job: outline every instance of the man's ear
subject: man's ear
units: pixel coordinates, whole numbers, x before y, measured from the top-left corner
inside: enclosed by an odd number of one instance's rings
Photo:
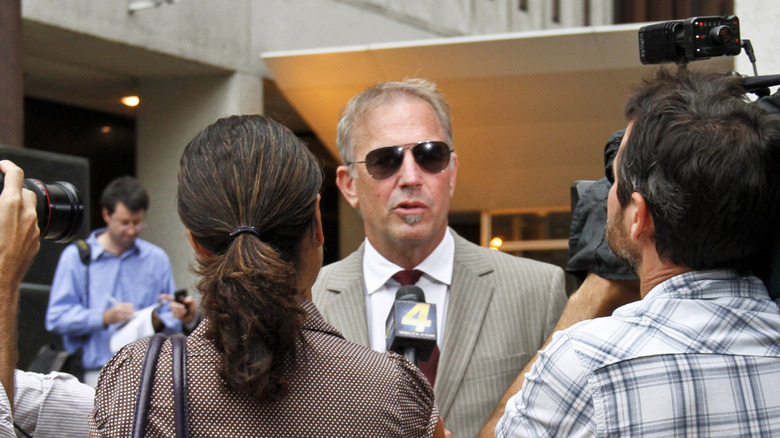
[[[637,192],[631,194],[632,201],[630,206],[631,224],[630,235],[633,240],[638,240],[644,235],[651,238],[654,234],[654,221],[651,213],[643,196]]]
[[[347,166],[342,165],[337,168],[336,182],[342,194],[353,208],[358,208],[359,204],[356,187],[357,182],[357,178],[351,174]]]
[[[449,194],[451,199],[454,194],[457,176],[458,165],[459,165],[457,154],[452,151],[451,156],[452,163],[451,161],[450,176],[450,186],[449,188],[450,192]]]
[[[107,208],[106,207],[102,207],[101,211],[103,220],[107,225],[110,220],[110,214]]]
[[[186,234],[189,241],[196,254],[201,257],[208,257],[214,254],[211,251],[203,247],[195,241],[191,234],[190,230],[186,229]]]

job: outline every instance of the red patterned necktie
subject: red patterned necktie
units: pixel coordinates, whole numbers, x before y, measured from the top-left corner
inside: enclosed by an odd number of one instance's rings
[[[403,286],[408,285],[412,285],[416,284],[420,277],[422,276],[423,272],[418,270],[402,270],[393,275],[392,278],[399,282]]]
[[[431,386],[433,387],[435,383],[436,373],[439,356],[439,349],[437,344],[427,361],[421,361],[419,365],[420,369],[428,380]],[[402,270],[393,275],[392,278],[399,282],[402,286],[415,284],[423,274],[423,272],[418,270]]]

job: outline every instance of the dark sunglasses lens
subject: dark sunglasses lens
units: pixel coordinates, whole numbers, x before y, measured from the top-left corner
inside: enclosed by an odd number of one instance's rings
[[[430,173],[440,173],[446,168],[449,163],[450,157],[450,153],[449,146],[443,142],[425,142],[415,146],[412,150],[415,160],[421,168]]]
[[[368,173],[375,179],[382,180],[389,178],[397,172],[403,162],[404,154],[404,150],[398,147],[393,146],[389,147],[384,147],[373,150],[366,155],[366,165]]]

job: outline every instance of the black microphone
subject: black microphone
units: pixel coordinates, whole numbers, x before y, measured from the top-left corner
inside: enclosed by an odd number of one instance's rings
[[[436,308],[435,304],[425,302],[424,292],[418,287],[413,285],[406,285],[398,289],[393,305],[386,321],[386,342],[387,350],[403,354],[414,366],[419,366],[419,361],[427,361],[436,345],[437,328],[436,323]]]

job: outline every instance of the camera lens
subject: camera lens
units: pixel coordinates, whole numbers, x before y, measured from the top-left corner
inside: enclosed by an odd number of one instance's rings
[[[710,32],[710,39],[713,44],[717,46],[720,45],[725,44],[731,41],[733,37],[732,29],[728,26],[722,25],[713,28]]]
[[[23,187],[35,193],[37,198],[36,208],[41,239],[45,239],[63,243],[71,241],[80,229],[84,213],[84,206],[75,186],[67,182],[57,182],[50,184],[44,184],[35,179],[26,178],[23,183]]]

